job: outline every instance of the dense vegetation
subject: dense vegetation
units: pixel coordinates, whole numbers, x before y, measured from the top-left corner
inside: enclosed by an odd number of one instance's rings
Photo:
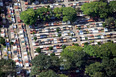
[[[15,76],[16,75],[16,71],[15,62],[10,59],[6,60],[7,59],[1,59],[0,62],[0,77],[7,77],[8,75]]]
[[[116,1],[111,1],[109,4],[105,2],[100,1],[102,2],[96,2],[86,3],[83,5],[82,5],[81,9],[83,12],[83,13],[92,17],[105,18],[109,17],[110,16],[114,16],[114,14],[116,11],[116,4],[115,6],[116,2]]]
[[[5,46],[5,39],[2,37],[0,37],[0,44]]]
[[[61,54],[61,56],[59,59],[58,57],[53,55],[49,56],[45,55],[41,53],[37,56],[31,61],[34,69],[32,69],[31,75],[40,75],[40,77],[42,77],[42,75],[44,75],[49,74],[47,75],[51,76],[55,77],[54,76],[59,77],[59,73],[60,73],[65,70],[66,71],[69,73],[72,71],[70,70],[77,70],[77,69],[84,72],[84,70],[86,74],[92,77],[114,77],[116,74],[116,49],[115,51],[116,44],[111,42],[109,42],[104,44],[92,46],[93,45],[85,45],[84,48],[83,48],[79,46],[66,46],[63,50]],[[54,73],[51,73],[52,72]],[[56,75],[57,73],[57,76]]]
[[[22,19],[24,23],[28,25],[34,25],[37,20],[37,19],[43,21],[48,21],[52,18],[50,17],[57,17],[55,18],[59,19],[63,18],[63,21],[74,21],[76,17],[76,10],[75,9],[71,7],[67,7],[55,8],[53,10],[49,8],[49,5],[47,8],[43,7],[36,9],[38,10],[29,9],[25,11],[21,12],[20,18],[21,16],[21,21]]]

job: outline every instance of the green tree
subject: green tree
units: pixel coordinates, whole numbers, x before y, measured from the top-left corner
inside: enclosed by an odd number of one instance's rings
[[[61,54],[62,56],[66,54],[67,54],[67,56],[69,52],[76,51],[76,52],[83,51],[83,48],[79,46],[66,46],[66,47]],[[70,57],[72,55],[70,54],[69,54]],[[72,54],[73,54],[73,53],[72,52]]]
[[[88,45],[85,45],[84,47],[84,51],[91,56],[97,56],[97,52],[99,51],[99,46],[95,45],[97,46]]]
[[[63,74],[59,74],[59,77],[69,77],[67,75]]]
[[[30,75],[31,77],[35,75],[39,75],[39,71],[40,72],[38,67],[34,66],[31,67],[31,71]]]
[[[55,56],[55,53],[51,53],[50,56]]]
[[[53,10],[55,14],[55,18],[56,16],[59,20],[61,18],[63,10],[63,8],[57,8],[59,7],[53,9]]]
[[[60,64],[60,59],[56,56],[50,56],[51,60],[51,65],[52,63],[51,69],[53,70],[58,71]]]
[[[102,72],[103,68],[102,64],[98,62],[94,62],[96,63],[91,64],[85,68],[85,73],[89,74],[89,76],[94,77],[94,75],[98,72]]]
[[[11,42],[9,43],[12,45],[15,43]]]
[[[65,49],[66,47],[66,45],[62,45],[62,49]]]
[[[107,2],[107,0],[106,0],[100,0],[98,1]]]
[[[79,68],[83,68],[85,66],[86,62],[86,61],[88,58],[87,54],[84,52],[83,53],[83,49],[81,47],[77,46],[67,46],[63,51],[61,54],[61,66],[65,67],[63,68],[67,70],[67,69],[79,67]]]
[[[90,3],[86,3],[82,5],[81,9],[84,13],[84,14],[94,17],[96,16],[101,18],[105,18],[109,15],[107,14],[111,12],[109,9],[109,7],[106,2],[92,2]]]
[[[61,35],[61,33],[59,33],[58,36],[59,38]]]
[[[0,37],[0,44],[4,45],[5,47],[5,39],[2,37]]]
[[[105,22],[107,26],[111,27],[115,25],[115,19],[112,17],[108,17],[110,18],[105,19]]]
[[[53,50],[53,47],[51,46],[50,45],[49,50]]]
[[[79,46],[79,44],[77,43],[73,43],[74,46]]]
[[[46,21],[49,20],[52,15],[52,10],[50,8],[40,7],[42,8],[38,8],[36,11],[36,13],[39,19],[42,20]]]
[[[58,76],[54,71],[50,70],[48,70],[48,71],[40,73],[38,77],[58,77]]]
[[[56,56],[51,56],[45,55],[41,53],[42,54],[40,54],[33,59],[31,60],[32,66],[32,71],[31,69],[32,73],[31,71],[31,76],[40,74],[41,72],[46,71],[50,69],[55,70],[53,71],[58,71],[59,70],[60,62],[59,58]]]
[[[59,26],[56,30],[56,31],[58,34],[60,30]]]
[[[111,59],[106,58],[102,60],[102,64],[104,68],[105,72],[107,76],[108,77],[115,77],[116,75],[116,71],[115,67],[116,69],[116,64],[114,60],[112,59]]]
[[[63,21],[67,22],[65,21],[72,21],[70,22],[75,21],[76,17],[76,10],[74,8],[70,7],[63,7]],[[70,11],[69,12],[69,10],[70,10]]]
[[[99,49],[98,55],[100,58],[105,58],[106,57],[112,58],[113,56],[112,52],[114,52],[115,50],[113,50],[114,48],[112,47],[111,49],[111,46],[110,46],[112,43],[106,43],[101,45]],[[113,48],[113,49],[112,48]],[[113,51],[112,50],[113,50]]]
[[[115,61],[113,59],[109,59],[108,57],[106,58],[104,58],[101,63],[97,62],[96,62],[92,64],[91,64],[85,68],[85,73],[89,74],[89,76],[94,77],[115,77],[116,75],[116,68],[115,70],[116,66]]]
[[[93,77],[105,77],[104,73],[102,72],[96,72]]]
[[[6,60],[7,59],[1,59],[0,62],[0,73],[1,75],[0,76],[3,77],[7,77],[9,75],[14,75],[15,77],[16,73],[16,69],[15,66],[16,66],[14,61],[10,59]]]
[[[116,55],[116,49],[115,51],[116,44],[111,42],[109,42],[104,44],[103,44],[99,46],[98,45],[94,46],[90,45],[86,46],[84,46],[84,51],[91,56],[98,57],[102,58],[102,59],[107,57],[110,58],[115,57]]]
[[[34,25],[37,19],[37,17],[35,11],[32,9],[28,9],[25,11],[21,12],[20,17],[23,22],[28,25]]]
[[[103,27],[106,27],[106,23],[102,23]]]
[[[37,37],[34,37],[35,42],[37,39]]]
[[[49,69],[51,66],[51,60],[49,56],[43,54],[39,54],[39,55],[35,57],[35,58],[31,60],[32,65],[38,68],[39,68],[38,72],[42,72],[41,71]]]
[[[111,12],[116,12],[116,1],[110,1],[109,5],[111,10],[113,11]]]
[[[36,48],[36,52],[41,53],[41,48],[37,47],[39,48]]]

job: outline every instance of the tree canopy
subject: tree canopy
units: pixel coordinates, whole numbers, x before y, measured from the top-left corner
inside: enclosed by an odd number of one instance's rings
[[[16,73],[15,70],[16,72],[15,66],[16,66],[14,61],[10,59],[6,60],[7,59],[1,59],[0,62],[0,76],[5,77],[7,77],[9,75],[14,75],[15,77]]]
[[[81,47],[77,46],[67,46],[63,51],[61,54],[61,66],[65,67],[63,68],[67,70],[68,69],[74,68],[77,67],[81,67],[82,68],[86,65],[87,55],[84,51],[83,53],[83,49]]]
[[[0,37],[0,44],[5,45],[5,39],[2,37]]]
[[[113,11],[111,12],[116,12],[116,1],[110,1],[109,5],[111,10]]]
[[[85,73],[90,74],[88,75],[92,77],[98,72],[102,72],[103,68],[101,64],[98,62],[91,64],[87,67],[85,69]]]
[[[25,11],[21,12],[20,17],[23,22],[28,25],[34,25],[35,21],[36,23],[37,17],[35,11],[32,9],[28,9]]]
[[[38,77],[69,77],[64,74],[58,74],[52,70],[50,70],[40,73]]]
[[[45,21],[49,20],[51,18],[52,14],[52,10],[50,8],[40,7],[42,8],[38,8],[36,11],[36,13],[39,19]]]
[[[31,9],[27,9],[26,11],[21,12],[21,13],[20,17],[22,21],[28,25],[34,25],[34,23],[38,20],[36,19],[43,21],[48,21],[52,18],[50,17],[56,17],[58,19],[62,19],[63,17],[63,21],[71,21],[71,22],[75,20],[76,16],[76,9],[75,9],[71,7],[67,7],[55,8],[52,10],[51,8],[47,7],[48,8],[42,7],[40,8],[39,8],[35,10]]]
[[[55,14],[55,18],[56,16],[59,20],[61,18],[63,10],[63,8],[57,8],[59,7],[53,9],[53,10]]]
[[[84,47],[84,51],[91,56],[96,56],[97,54],[97,52],[99,48],[96,44],[96,46],[89,45],[85,45]]]
[[[69,77],[67,75],[63,74],[59,74],[59,77]]]
[[[116,44],[114,43],[109,42],[104,44],[103,44],[99,46],[98,45],[94,46],[90,45],[84,47],[84,51],[91,56],[98,57],[102,58],[109,57],[111,58],[116,56],[116,49],[115,51]]]
[[[39,55],[35,57],[35,58],[31,60],[32,65],[37,67],[41,70],[40,71],[49,69],[51,65],[51,60],[49,56],[43,54],[39,54]]]
[[[115,25],[115,19],[112,17],[110,17],[106,19],[105,20],[106,25],[111,27],[111,26]]]
[[[39,48],[36,48],[36,52],[41,53],[41,48],[37,47]]]
[[[54,71],[50,70],[48,70],[48,71],[40,73],[38,77],[59,77]]]
[[[71,57],[75,54],[73,53],[74,51],[78,52],[83,50],[83,48],[79,46],[67,46],[63,51],[61,54],[61,56],[66,56],[64,55],[68,56],[72,56]]]
[[[51,56],[45,55],[41,53],[33,59],[31,61],[33,67],[32,71],[34,72],[30,74],[32,75],[37,74],[38,72],[38,74],[43,71],[45,71],[51,69],[53,70],[57,70],[60,64],[59,65],[60,61],[59,63],[59,58],[55,56]],[[36,68],[37,71],[35,71]]]
[[[74,8],[70,7],[63,7],[63,21],[75,21],[76,17],[76,10]],[[70,10],[70,11],[69,12],[69,10]]]
[[[115,77],[116,75],[116,62],[112,59],[110,59],[106,58],[102,60],[102,63],[98,62],[96,62],[92,64],[91,64],[85,68],[85,73],[89,74],[89,76],[94,77]]]
[[[84,13],[85,14],[93,17],[97,16],[95,17],[106,18],[107,17],[109,12],[111,12],[109,9],[109,7],[106,2],[92,2],[90,3],[86,3],[82,5],[81,9]]]

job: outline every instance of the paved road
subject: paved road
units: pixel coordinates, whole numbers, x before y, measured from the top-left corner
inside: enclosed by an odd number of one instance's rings
[[[79,42],[77,42],[80,46],[80,38],[74,25],[73,28],[73,33],[74,31],[77,38],[77,41]]]
[[[27,24],[26,27],[26,28],[29,40],[31,53],[32,58],[34,58],[34,50],[32,45],[32,41],[30,33],[30,30]]]

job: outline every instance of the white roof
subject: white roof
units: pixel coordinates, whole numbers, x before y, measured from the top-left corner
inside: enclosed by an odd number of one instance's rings
[[[28,57],[26,56],[24,56],[24,59],[28,59]]]
[[[40,48],[43,48],[43,46],[40,46]]]
[[[4,37],[5,35],[5,33],[3,33],[2,32],[1,37]]]
[[[116,43],[116,40],[114,40],[114,43]]]
[[[95,42],[93,43],[96,45],[99,43]]]
[[[93,33],[98,33],[98,30],[93,30]]]
[[[67,27],[71,27],[73,26],[69,26]]]
[[[23,30],[20,30],[19,32],[20,34],[23,33]]]
[[[29,65],[29,63],[25,63],[25,66],[28,67]]]
[[[13,60],[18,60],[18,57],[14,57],[16,58],[13,58]]]
[[[23,52],[23,54],[27,54],[27,52]]]
[[[16,42],[17,41],[12,39],[12,42]]]
[[[38,53],[34,53],[34,56],[38,55]]]
[[[82,37],[82,40],[85,40],[85,37]]]
[[[18,38],[17,34],[15,37],[16,38]]]
[[[76,38],[72,38],[72,40],[76,40]]]
[[[54,54],[59,56],[60,54],[61,53],[56,53]]]
[[[17,46],[13,46],[13,49],[17,49]]]
[[[36,45],[34,41],[32,44],[32,45]]]
[[[25,36],[24,35],[20,35],[21,38]]]
[[[62,49],[58,49],[57,52],[62,52]]]
[[[104,36],[101,36],[101,38],[104,38]]]
[[[102,26],[102,23],[99,23],[99,26]]]

